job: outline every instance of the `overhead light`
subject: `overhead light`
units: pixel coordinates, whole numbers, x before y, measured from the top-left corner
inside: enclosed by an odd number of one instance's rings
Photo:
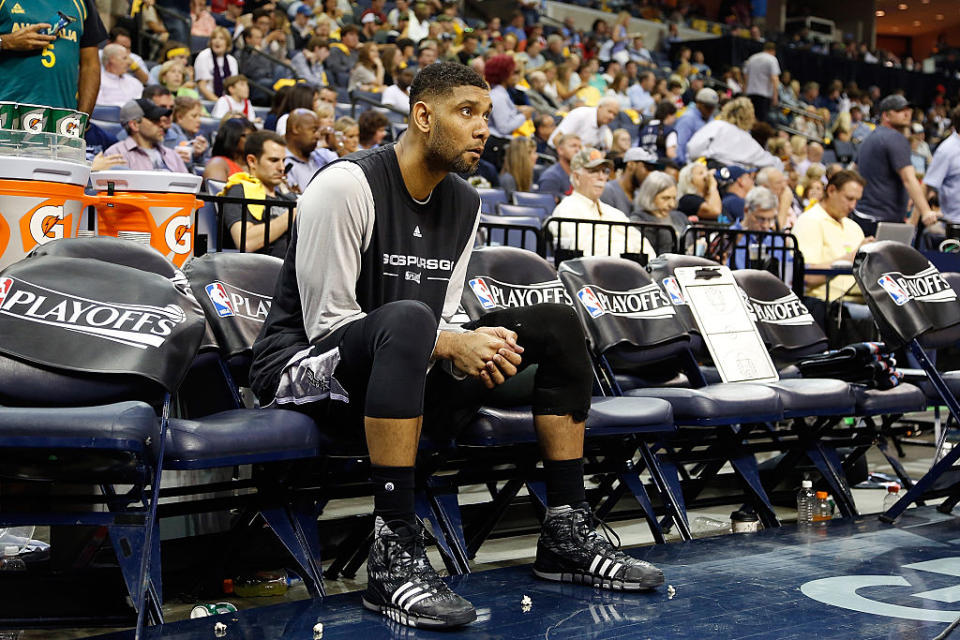
[[[886,15],[884,10],[877,10],[875,13],[876,17],[883,17]]]
[[[900,3],[899,5],[898,3],[898,9],[903,11],[908,9],[908,5],[904,3]]]
[[[944,15],[942,14],[936,14],[935,18],[937,21],[941,21],[944,20]]]
[[[913,27],[917,27],[921,26],[921,21],[917,20],[913,21]]]
[[[921,0],[922,2],[922,4],[929,4],[930,2],[930,0]]]

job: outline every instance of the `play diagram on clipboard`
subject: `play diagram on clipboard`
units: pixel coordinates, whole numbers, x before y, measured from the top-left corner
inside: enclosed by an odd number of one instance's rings
[[[723,382],[776,382],[779,377],[742,296],[729,268],[723,266],[711,267],[680,267],[674,271],[684,297],[689,306]]]

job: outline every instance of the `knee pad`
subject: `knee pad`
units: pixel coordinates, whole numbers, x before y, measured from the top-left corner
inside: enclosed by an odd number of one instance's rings
[[[375,338],[375,351],[386,349],[416,361],[429,359],[435,345],[438,323],[431,308],[423,302],[414,300],[401,300],[384,305],[379,311],[383,314]]]

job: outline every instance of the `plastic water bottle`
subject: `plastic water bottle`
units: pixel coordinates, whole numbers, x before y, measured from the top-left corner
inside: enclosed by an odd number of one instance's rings
[[[19,551],[19,547],[15,545],[8,545],[0,549],[3,553],[0,556],[0,572],[14,572],[25,571],[27,567],[25,561],[18,556]]]
[[[812,481],[806,479],[802,481],[801,488],[797,495],[797,521],[799,526],[804,527],[808,527],[812,525],[816,502],[816,495],[812,487]]]
[[[883,501],[883,512],[887,511],[895,504],[899,501],[902,496],[899,484],[892,484],[887,486],[887,491]]]
[[[696,537],[700,537],[730,533],[731,531],[731,523],[705,516],[697,516],[691,524],[691,531]]]
[[[16,555],[22,551],[31,540],[35,531],[35,526],[20,526],[18,527],[0,527],[0,551],[4,551],[4,555]],[[7,548],[12,546],[17,549],[11,553],[6,553]]]
[[[223,581],[223,589],[225,593],[232,593],[241,597],[278,596],[285,594],[290,587],[303,581],[299,577],[289,575],[286,570],[281,569],[274,571],[260,571],[238,577],[234,579],[227,579]]]
[[[834,506],[827,492],[823,491],[818,491],[815,495],[816,503],[812,520],[815,526],[825,526],[826,522],[832,519],[834,514]]]

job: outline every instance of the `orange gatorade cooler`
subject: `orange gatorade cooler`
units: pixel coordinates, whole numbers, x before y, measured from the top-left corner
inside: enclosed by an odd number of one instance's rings
[[[110,170],[91,174],[91,181],[98,194],[96,206],[98,235],[124,238],[150,245],[180,267],[193,252],[195,231],[194,226],[194,211],[203,205],[196,197],[202,181],[202,177],[191,174],[151,171]]]
[[[60,238],[76,236],[83,209],[95,200],[83,194],[91,169],[83,163],[45,158],[0,155],[0,270],[20,260],[36,246]]]

